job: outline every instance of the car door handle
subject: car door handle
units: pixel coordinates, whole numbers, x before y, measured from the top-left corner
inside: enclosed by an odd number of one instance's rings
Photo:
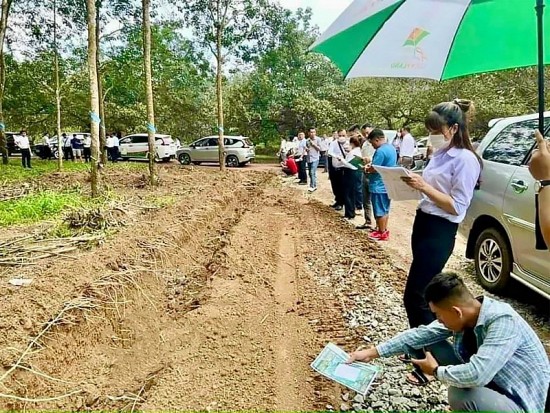
[[[522,193],[526,191],[529,187],[530,186],[526,185],[524,181],[520,180],[516,180],[512,181],[511,185],[515,192],[520,193]]]

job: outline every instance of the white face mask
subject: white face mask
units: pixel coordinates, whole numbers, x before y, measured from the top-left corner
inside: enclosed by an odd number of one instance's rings
[[[451,141],[446,139],[446,137],[442,134],[430,134],[429,139],[432,146],[434,150],[434,152],[442,149],[446,149],[450,144]]]
[[[346,143],[346,138],[344,137],[339,137],[338,140],[338,142],[342,144]]]

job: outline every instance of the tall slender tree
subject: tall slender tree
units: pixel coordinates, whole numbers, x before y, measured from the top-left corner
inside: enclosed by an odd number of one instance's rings
[[[6,69],[4,51],[4,42],[6,37],[8,18],[13,0],[2,0],[1,5],[0,28],[0,150],[3,164],[8,164],[9,162],[7,143],[5,132],[3,109],[3,104],[6,79]]]
[[[58,12],[57,7],[57,0],[53,0],[53,42],[54,64],[55,90],[56,112],[56,129],[58,145],[58,170],[61,171],[63,165],[62,146],[61,115],[61,89],[59,71],[59,56],[57,32],[57,16]]]
[[[142,21],[144,66],[147,114],[148,145],[149,179],[151,185],[156,185],[158,181],[155,160],[156,155],[155,142],[155,136],[156,130],[154,112],[154,102],[152,76],[151,53],[151,21],[150,14],[151,0],[142,0],[142,9],[143,17]]]
[[[185,14],[185,18],[192,29],[199,42],[211,51],[215,58],[216,64],[217,122],[220,169],[225,171],[224,124],[223,95],[223,83],[224,63],[230,57],[236,58],[241,57],[248,59],[252,56],[251,51],[257,43],[261,42],[261,27],[265,25],[265,14],[273,10],[269,0],[188,0],[179,4]]]
[[[88,65],[91,105],[90,117],[91,121],[91,150],[92,154],[91,171],[91,189],[92,197],[97,197],[99,193],[100,178],[99,171],[99,129],[101,120],[99,113],[99,100],[98,83],[97,60],[96,55],[97,51],[96,32],[96,15],[97,13],[95,0],[86,0],[87,11],[88,45]]]

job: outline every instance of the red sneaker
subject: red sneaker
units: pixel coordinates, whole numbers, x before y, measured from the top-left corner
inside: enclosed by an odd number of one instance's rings
[[[388,229],[387,231],[383,232],[383,233],[379,231],[373,231],[369,236],[371,239],[379,241],[388,241],[389,239],[390,233]]]

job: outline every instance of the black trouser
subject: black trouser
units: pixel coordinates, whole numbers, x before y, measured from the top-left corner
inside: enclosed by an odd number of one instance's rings
[[[354,170],[347,168],[343,168],[343,177],[345,200],[344,204],[345,210],[345,217],[350,218],[355,218],[356,202],[357,182],[360,178],[359,171]]]
[[[442,272],[453,251],[458,225],[443,218],[427,214],[418,209],[414,223],[411,240],[413,258],[408,277],[404,297],[404,303],[411,328],[432,323],[435,318],[424,298],[424,290],[434,276]]]
[[[27,167],[30,168],[31,168],[31,153],[30,149],[26,148],[28,149],[21,149],[22,163],[23,168]]]
[[[298,179],[299,177],[301,183],[307,183],[307,162],[305,158],[303,160],[297,161],[298,171]]]
[[[85,162],[90,162],[91,160],[91,148],[89,147],[84,147],[83,152],[83,154]]]
[[[359,170],[356,171],[357,178],[355,181],[355,208],[359,210],[363,208],[363,201],[364,197],[363,190],[363,175],[364,175],[363,171]]]
[[[329,179],[331,183],[331,187],[335,198],[335,203],[340,206],[343,206],[345,202],[344,190],[343,173],[343,168],[335,168],[332,164],[332,157],[327,158],[329,174]]]
[[[64,159],[66,161],[70,160],[68,159],[74,160],[74,156],[73,154],[72,147],[63,147]]]
[[[118,160],[119,154],[118,147],[112,147],[107,149],[110,156],[111,161],[115,164]]]
[[[364,211],[365,221],[367,225],[372,225],[372,211],[371,196],[369,186],[368,174],[363,173],[363,207]]]

